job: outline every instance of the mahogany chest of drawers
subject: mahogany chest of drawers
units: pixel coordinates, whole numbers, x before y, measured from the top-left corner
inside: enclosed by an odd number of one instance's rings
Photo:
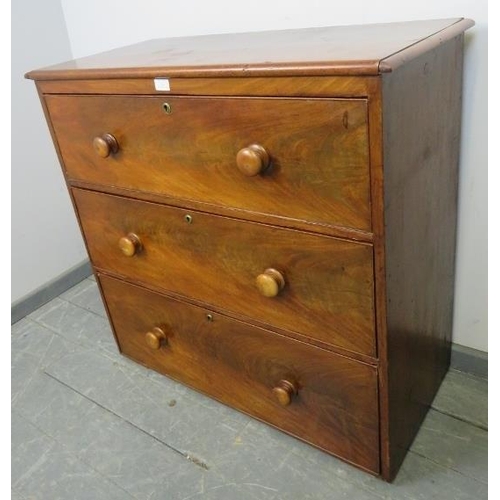
[[[455,19],[156,40],[28,73],[37,87],[118,346],[123,354],[386,480],[393,479],[449,365],[452,318],[458,161],[460,133],[463,33],[473,21]]]

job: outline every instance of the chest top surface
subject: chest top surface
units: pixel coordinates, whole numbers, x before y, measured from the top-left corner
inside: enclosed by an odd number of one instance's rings
[[[311,75],[374,75],[390,71],[410,59],[444,42],[475,24],[469,19],[457,18],[380,24],[311,28],[271,31],[156,39],[82,58],[30,72],[25,76],[37,80],[88,78],[107,78],[165,76],[239,76],[306,74]]]

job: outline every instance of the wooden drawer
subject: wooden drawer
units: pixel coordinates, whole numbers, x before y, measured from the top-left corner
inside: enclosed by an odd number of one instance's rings
[[[379,471],[377,380],[376,368],[273,333],[179,301],[100,275],[101,284],[121,351],[129,357],[283,430],[375,473]],[[154,345],[160,333],[154,328],[161,328],[167,340]],[[152,348],[146,339],[148,331],[151,344],[159,349]],[[281,383],[288,380],[291,386]]]
[[[325,224],[371,231],[367,118],[367,102],[362,99],[274,99],[178,97],[78,96],[47,96],[46,101],[69,179],[82,180],[89,183],[137,190],[226,207]],[[238,170],[236,159],[239,151],[253,144],[260,144],[269,153],[271,164],[263,173],[249,177]],[[107,133],[115,136],[119,150],[102,159],[93,148],[93,139]],[[172,112],[167,115],[162,107],[167,101]]]
[[[372,249],[370,245],[222,217],[78,189],[73,189],[74,196],[92,261],[97,268],[148,285],[160,288],[237,313],[251,319],[370,356],[375,356]],[[256,285],[257,276],[264,280],[264,289],[271,281],[265,272],[269,268],[277,270],[284,276],[285,286],[275,297],[263,296]],[[124,236],[125,251],[132,251],[134,256],[126,256],[118,244]],[[135,249],[130,233],[136,235],[140,242]]]

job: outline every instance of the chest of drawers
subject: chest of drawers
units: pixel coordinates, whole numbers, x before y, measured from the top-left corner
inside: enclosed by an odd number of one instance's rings
[[[123,354],[386,480],[393,479],[449,365],[452,318],[458,161],[460,132],[463,32],[474,23],[462,19],[155,40],[28,73],[36,84],[117,343]]]

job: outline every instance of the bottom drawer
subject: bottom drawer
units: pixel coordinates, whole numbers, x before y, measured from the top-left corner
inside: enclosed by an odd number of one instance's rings
[[[122,353],[144,365],[154,369],[244,412],[373,473],[379,473],[379,434],[376,368],[233,319],[147,290],[104,275],[99,276],[115,332]]]

